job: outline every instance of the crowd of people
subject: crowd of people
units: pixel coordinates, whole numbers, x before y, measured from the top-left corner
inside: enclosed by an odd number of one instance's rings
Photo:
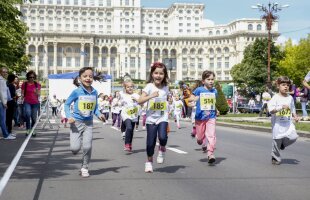
[[[17,75],[8,73],[8,69],[5,67],[0,68],[0,122],[1,130],[4,140],[12,140],[16,139],[16,134],[12,130],[13,125],[22,129],[26,127],[26,136],[29,134],[36,121],[38,115],[40,102],[39,101],[41,86],[36,80],[36,75],[34,71],[29,71],[26,75],[26,80],[21,82]],[[37,134],[33,131],[32,135],[34,138]]]

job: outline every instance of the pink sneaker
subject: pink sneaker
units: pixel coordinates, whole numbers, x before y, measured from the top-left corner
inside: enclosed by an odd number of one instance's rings
[[[132,149],[131,144],[125,144],[124,149],[124,151],[131,152],[132,152]]]

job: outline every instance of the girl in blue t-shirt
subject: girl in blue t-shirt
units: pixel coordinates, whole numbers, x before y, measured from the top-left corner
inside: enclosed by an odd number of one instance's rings
[[[216,89],[214,88],[214,84],[215,74],[211,71],[205,70],[202,75],[202,80],[203,86],[196,88],[193,94],[196,98],[193,98],[196,103],[195,125],[196,127],[196,137],[198,145],[203,145],[203,150],[207,150],[208,159],[208,163],[212,164],[215,162],[214,149],[215,151],[216,137],[215,131],[216,117],[218,113],[215,105],[216,101],[216,98],[218,94]],[[194,105],[193,101],[190,105]]]

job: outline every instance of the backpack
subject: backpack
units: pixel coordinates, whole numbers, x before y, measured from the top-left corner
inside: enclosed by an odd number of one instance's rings
[[[27,82],[25,82],[24,91],[24,98],[26,96]],[[38,88],[38,84],[35,80],[34,82],[36,90]]]

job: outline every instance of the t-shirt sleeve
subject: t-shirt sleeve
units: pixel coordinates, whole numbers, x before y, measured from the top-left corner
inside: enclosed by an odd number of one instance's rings
[[[200,89],[198,88],[196,89],[195,90],[193,93],[195,96],[199,96],[200,94]]]
[[[146,86],[142,91],[146,93],[148,96],[150,94],[151,90],[151,84],[150,83],[146,85]]]

